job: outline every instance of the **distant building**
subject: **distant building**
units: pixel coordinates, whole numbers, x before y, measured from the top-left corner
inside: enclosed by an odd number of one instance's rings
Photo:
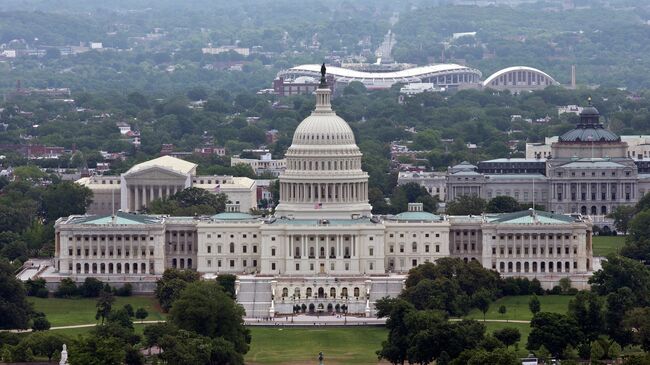
[[[314,93],[320,83],[318,78],[309,76],[302,76],[291,79],[287,79],[284,77],[280,76],[273,81],[273,91],[275,95],[286,96],[308,94]],[[328,83],[334,84],[332,76],[328,76]]]
[[[416,183],[426,188],[429,193],[433,196],[437,196],[443,203],[446,199],[446,189],[447,185],[446,172],[399,172],[397,181],[398,185],[404,185],[410,183]]]
[[[239,47],[233,46],[221,46],[219,47],[210,47],[202,48],[202,54],[208,54],[215,55],[223,53],[234,52],[239,54],[243,56],[250,56],[250,48]]]
[[[579,116],[583,109],[583,107],[576,105],[568,105],[564,106],[561,106],[557,107],[558,112],[558,116],[559,116],[566,113],[574,114]]]
[[[233,204],[239,205],[243,212],[257,207],[257,189],[254,180],[244,177],[222,176],[196,176],[196,164],[169,156],[163,156],[158,158],[138,164],[119,176],[93,176],[81,179],[76,182],[93,190],[94,196],[93,202],[88,209],[88,214],[109,214],[112,210],[114,197],[116,209],[126,212],[140,212],[153,200],[171,195],[186,188],[193,187],[201,188],[213,193],[225,193]]]
[[[265,153],[267,154],[261,155],[259,159],[254,159],[240,158],[239,156],[235,156],[231,158],[231,166],[234,166],[238,164],[244,164],[250,166],[257,175],[270,174],[274,176],[278,176],[285,171],[287,166],[286,159],[274,160],[273,161],[271,153]]]
[[[220,156],[224,156],[226,155],[226,151],[225,147],[206,146],[202,147],[195,148],[194,153],[203,156],[215,155]]]
[[[426,92],[440,92],[446,89],[438,87],[432,83],[410,83],[400,88],[400,93],[409,96],[420,94]]]

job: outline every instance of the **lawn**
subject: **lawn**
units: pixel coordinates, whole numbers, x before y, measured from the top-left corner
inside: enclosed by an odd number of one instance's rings
[[[28,300],[34,304],[35,310],[45,313],[52,326],[66,326],[71,325],[96,323],[95,317],[96,311],[96,298],[90,298],[63,299],[57,298],[43,298],[29,297]],[[166,315],[162,313],[155,298],[147,296],[132,296],[130,297],[117,297],[113,307],[118,308],[128,303],[132,305],[135,311],[141,307],[145,308],[150,315],[145,320],[161,320],[165,319]]]
[[[526,295],[524,296],[510,296],[501,298],[492,303],[485,317],[487,319],[512,320],[529,320],[533,317],[528,307],[528,303],[531,297]],[[538,296],[541,306],[541,311],[546,312],[563,313],[567,312],[569,302],[574,296],[547,295],[542,296]],[[483,313],[476,309],[467,314],[466,318],[483,319]],[[497,312],[502,304],[506,307],[507,312],[503,315]]]
[[[593,236],[593,256],[605,256],[611,253],[618,253],[625,242],[625,236]]]
[[[250,327],[252,338],[250,351],[246,356],[246,364],[316,364],[319,351],[324,352],[325,364],[378,364],[376,352],[387,337],[387,330],[382,327],[362,327],[342,328],[338,327],[322,328],[288,328]]]

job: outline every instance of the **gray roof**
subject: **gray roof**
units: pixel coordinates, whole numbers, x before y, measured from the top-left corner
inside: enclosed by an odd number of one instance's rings
[[[579,169],[582,168],[586,169],[593,168],[620,168],[626,166],[619,163],[607,160],[599,159],[581,159],[576,161],[570,162],[560,166],[562,167],[569,168],[575,168]]]
[[[483,163],[503,163],[514,162],[512,163],[518,162],[516,163],[525,162],[544,162],[547,160],[544,158],[537,159],[517,158],[498,158],[496,159],[481,161]]]
[[[82,224],[105,225],[109,224],[124,225],[133,225],[156,224],[162,223],[162,219],[160,217],[156,216],[141,215],[121,212],[116,212],[114,220],[112,215],[94,215],[76,216],[67,221],[67,224]]]
[[[541,174],[491,174],[489,175],[485,175],[487,179],[494,180],[545,180],[548,178]]]
[[[612,132],[605,129],[601,126],[595,125],[581,125],[574,129],[567,132],[559,137],[559,141],[564,142],[615,142],[620,141],[620,137]]]

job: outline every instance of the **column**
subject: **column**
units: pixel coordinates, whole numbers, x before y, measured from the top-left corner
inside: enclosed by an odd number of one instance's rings
[[[141,206],[141,202],[140,187],[141,186],[137,185],[134,187],[135,193],[135,202],[134,211],[139,211]]]
[[[306,258],[308,254],[307,252],[306,241],[306,235],[302,235],[301,237],[302,249],[301,256],[302,258]]]

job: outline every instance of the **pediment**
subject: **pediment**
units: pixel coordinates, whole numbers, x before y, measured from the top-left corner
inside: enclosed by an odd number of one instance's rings
[[[126,181],[130,181],[135,179],[154,180],[159,180],[172,179],[176,180],[180,179],[185,180],[187,177],[187,175],[165,167],[159,166],[152,166],[135,171],[131,172],[128,172],[123,175]]]

